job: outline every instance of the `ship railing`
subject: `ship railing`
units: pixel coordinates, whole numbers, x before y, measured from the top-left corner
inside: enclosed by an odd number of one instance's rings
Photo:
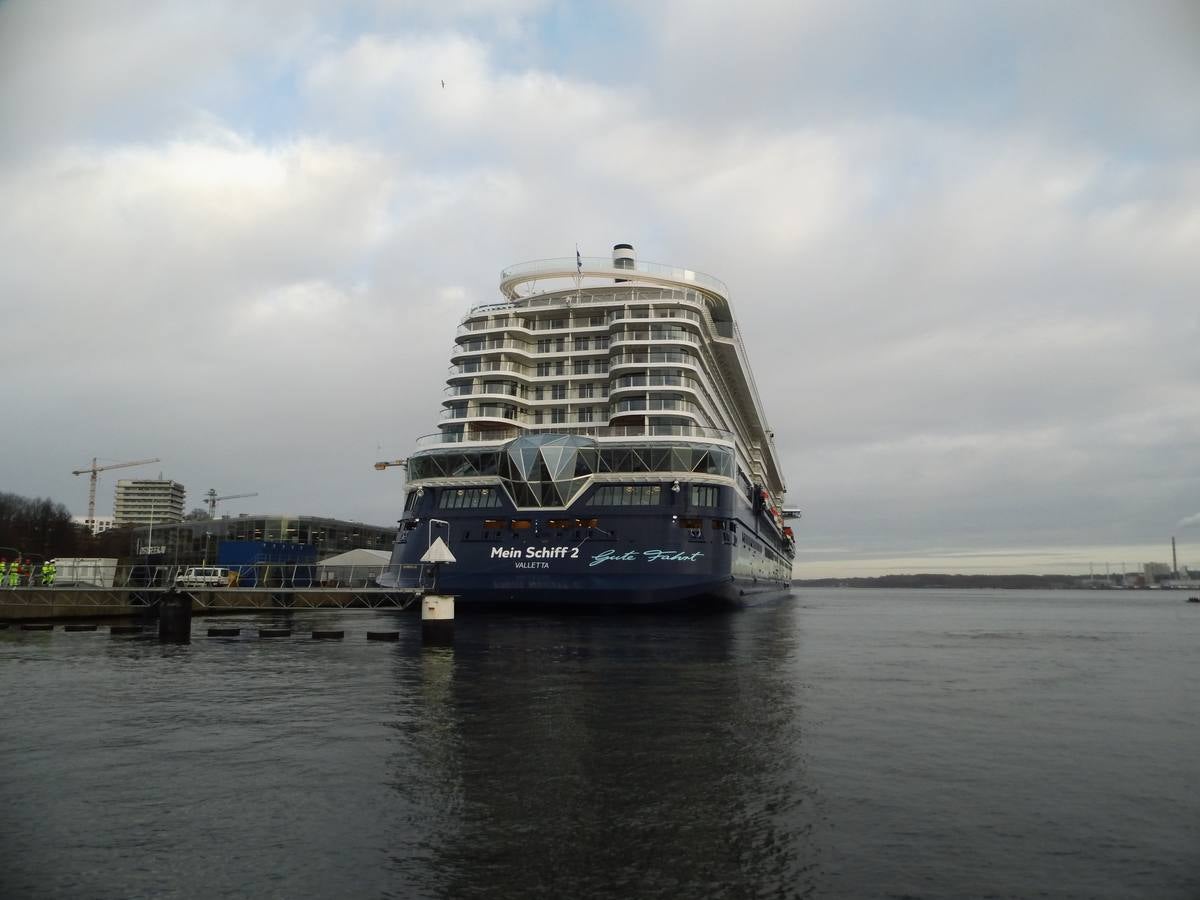
[[[529,261],[506,267],[501,273],[501,282],[508,282],[514,279],[531,280],[541,274],[551,277],[570,277],[581,271],[582,277],[629,278],[641,274],[685,284],[690,284],[728,298],[729,290],[723,282],[709,275],[680,267],[637,259],[631,268],[616,268],[611,257],[564,257]]]
[[[453,385],[442,392],[449,398],[471,398],[484,396],[507,397],[515,398],[524,404],[549,403],[578,399],[591,400],[605,400],[608,395],[607,385],[590,389],[583,387],[565,391],[562,395],[557,396],[548,391],[544,391],[542,396],[537,395],[536,388],[523,390],[480,387],[469,385]],[[683,383],[677,376],[675,381],[662,383],[667,384],[679,385]],[[453,401],[444,399],[444,403]]]
[[[612,414],[616,414],[634,411],[660,411],[667,410],[680,411],[700,414],[705,412],[699,405],[690,401],[679,399],[639,398],[630,398],[617,401],[612,404]]]
[[[550,423],[538,429],[551,428],[556,433],[588,436],[598,438],[650,437],[655,438],[699,438],[733,443],[734,438],[731,432],[711,427],[695,425],[638,425],[612,426],[608,425],[563,427],[557,424]],[[471,443],[495,443],[509,441],[525,432],[518,429],[500,429],[465,432],[440,432],[419,437],[415,443],[418,448],[450,444]]]
[[[673,332],[661,331],[640,332],[636,331],[616,332],[611,335],[610,346],[628,343],[655,343],[659,342],[666,343],[689,343],[698,346],[701,342],[698,336],[682,330],[672,331]]]
[[[506,339],[507,340],[473,341],[452,345],[450,352],[452,356],[466,354],[508,349],[526,353],[533,353],[533,348],[529,342]]]
[[[707,306],[700,294],[684,288],[652,287],[641,285],[629,285],[614,291],[611,285],[586,284],[578,291],[560,288],[550,292],[525,296],[515,301],[479,305],[471,308],[466,318],[488,313],[509,310],[526,310],[544,307],[580,307],[592,305],[613,305],[646,304],[668,302],[688,304],[702,310]]]

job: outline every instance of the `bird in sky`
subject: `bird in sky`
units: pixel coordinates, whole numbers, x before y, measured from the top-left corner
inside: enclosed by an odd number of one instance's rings
[[[444,80],[445,79],[441,80],[441,86],[444,90],[445,86],[445,82]]]

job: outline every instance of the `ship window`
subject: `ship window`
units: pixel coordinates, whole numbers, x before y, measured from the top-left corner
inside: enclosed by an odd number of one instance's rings
[[[503,528],[505,524],[505,520],[499,519],[485,519],[483,523],[483,528],[486,530]]]
[[[498,490],[486,488],[481,489],[472,488],[470,489],[443,489],[440,493],[438,507],[444,509],[477,508],[501,507]]]
[[[532,528],[532,522],[528,519],[514,519],[510,521],[510,526],[512,530],[526,530]]]
[[[659,504],[661,497],[661,485],[604,485],[595,490],[590,501],[591,506],[646,506]]]
[[[692,485],[690,491],[690,505],[704,507],[714,507],[718,505],[719,495],[719,487],[708,485]]]
[[[547,527],[556,530],[565,530],[573,527],[575,520],[573,519],[551,519],[547,521]]]
[[[573,367],[576,374],[589,374],[591,370],[590,360],[578,360]]]
[[[703,520],[698,518],[681,518],[676,520],[677,527],[684,528],[691,530],[697,530],[702,528]]]

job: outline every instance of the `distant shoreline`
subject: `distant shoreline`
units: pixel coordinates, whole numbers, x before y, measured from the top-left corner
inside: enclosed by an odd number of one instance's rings
[[[869,577],[826,578],[814,579],[794,579],[793,584],[797,586],[830,587],[892,588],[993,588],[1018,589],[1121,589],[1119,583],[1095,579],[1087,575],[974,575],[923,573],[908,575],[889,575]]]

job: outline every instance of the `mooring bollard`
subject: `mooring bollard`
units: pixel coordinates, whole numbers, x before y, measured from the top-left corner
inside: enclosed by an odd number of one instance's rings
[[[445,595],[426,595],[422,601],[422,637],[425,644],[444,645],[452,642],[454,633],[454,597]]]
[[[172,590],[163,595],[159,603],[159,639],[164,642],[189,643],[191,634],[192,606],[191,594],[181,593]]]

